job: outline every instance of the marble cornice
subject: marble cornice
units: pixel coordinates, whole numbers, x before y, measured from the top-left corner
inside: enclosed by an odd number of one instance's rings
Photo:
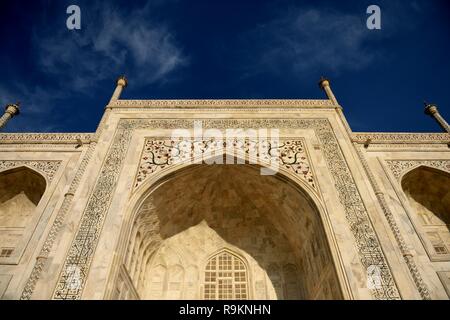
[[[90,143],[94,137],[94,133],[0,133],[0,144],[79,144],[80,142],[85,143]]]
[[[450,144],[450,134],[444,133],[386,133],[382,132],[378,133],[362,132],[356,132],[351,134],[352,142],[363,144],[397,144],[401,143],[418,144]]]
[[[275,108],[279,107],[288,108],[333,108],[337,107],[329,99],[191,99],[185,100],[117,100],[110,103],[107,107],[114,108],[126,107],[143,108],[215,108],[222,109],[257,108],[266,107]]]

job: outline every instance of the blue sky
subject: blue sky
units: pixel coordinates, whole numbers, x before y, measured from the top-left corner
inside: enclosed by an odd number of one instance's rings
[[[423,100],[438,104],[442,115],[450,121],[450,94],[448,81],[450,74],[450,4],[446,0],[298,1],[179,0],[121,1],[1,0],[0,5],[1,29],[0,69],[3,77],[0,83],[0,105],[21,100],[23,113],[8,124],[7,132],[93,132],[113,91],[117,75],[126,74],[130,84],[121,97],[130,99],[273,98],[325,98],[316,84],[322,74],[332,79],[332,87],[354,131],[394,131],[437,132],[440,128],[423,113]],[[72,32],[66,28],[66,8],[73,3],[79,5],[82,13],[82,30]],[[382,29],[373,31],[366,29],[366,8],[371,4],[380,5],[382,12]]]

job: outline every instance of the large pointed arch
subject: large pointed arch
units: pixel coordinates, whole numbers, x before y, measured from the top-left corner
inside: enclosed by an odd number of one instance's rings
[[[0,202],[2,202],[9,197],[21,191],[25,192],[28,198],[36,205],[38,204],[44,193],[47,185],[46,178],[39,172],[27,166],[19,166],[17,167],[6,170],[0,172],[0,181],[1,185],[0,192]]]
[[[294,176],[281,172],[273,176],[259,176],[259,166],[255,165],[244,164],[240,165],[180,165],[174,168],[168,167],[166,171],[146,181],[147,188],[142,187],[133,195],[130,207],[126,214],[118,249],[119,255],[118,260],[124,263],[133,259],[125,259],[119,258],[127,252],[131,252],[128,245],[134,241],[133,236],[137,234],[137,223],[144,207],[147,216],[140,219],[146,222],[147,237],[153,233],[151,224],[160,229],[154,233],[155,237],[144,247],[147,252],[143,256],[147,258],[143,263],[151,260],[152,253],[161,247],[161,241],[172,240],[186,235],[186,233],[205,232],[212,242],[216,241],[226,246],[235,247],[241,251],[252,250],[237,242],[233,243],[232,237],[217,229],[217,225],[212,218],[195,219],[179,228],[166,227],[166,220],[189,221],[189,219],[175,218],[175,214],[169,216],[162,208],[161,201],[179,208],[172,208],[167,210],[178,210],[183,207],[178,206],[177,201],[195,188],[190,185],[176,197],[170,197],[170,191],[174,186],[185,183],[193,177],[204,174],[212,174],[211,178],[206,177],[201,181],[214,181],[219,184],[223,182],[215,174],[225,178],[228,174],[239,176],[245,176],[253,185],[251,189],[257,192],[260,179],[268,179],[267,185],[272,185],[272,189],[262,197],[263,193],[258,194],[259,203],[255,206],[264,211],[265,217],[269,219],[274,219],[283,206],[298,205],[309,210],[315,225],[320,226],[315,235],[320,235],[320,244],[324,249],[322,253],[315,252],[314,255],[323,254],[316,257],[324,265],[332,266],[329,272],[329,279],[316,287],[327,286],[327,289],[313,293],[312,287],[299,289],[292,297],[305,299],[326,298],[341,298],[349,294],[341,288],[347,288],[345,279],[342,275],[333,237],[329,232],[326,213],[317,196],[307,188],[303,188],[302,182]],[[278,294],[270,280],[268,274],[265,270],[253,279],[253,287],[259,287],[261,292],[254,298],[290,298],[286,295]],[[302,240],[293,238],[302,233],[295,229],[295,220],[304,218],[301,214],[287,218],[280,213],[284,226],[278,226],[274,233],[287,232],[283,229],[290,229],[291,240],[278,242],[291,245],[289,241],[299,244]],[[289,190],[289,194],[296,195],[279,202],[279,206],[271,205],[275,209],[271,215],[267,209],[263,209],[265,201],[264,197],[269,198],[277,192],[277,188]],[[277,268],[288,275],[305,269],[308,258],[304,257],[303,261],[293,261],[287,260],[277,264]],[[253,251],[244,257],[253,261],[254,265],[265,265],[268,269],[270,264],[278,263],[275,261],[265,262]],[[282,288],[281,292],[292,292],[292,287],[301,283],[297,278],[289,280],[290,289]],[[318,244],[314,244],[306,242],[310,252],[314,251]],[[198,290],[194,290],[198,294],[187,298],[196,299],[202,298]],[[198,267],[187,261],[185,267],[198,269]],[[206,255],[210,255],[214,248],[204,249]],[[186,292],[192,292],[191,288],[185,285]],[[267,279],[270,283],[270,288],[265,288]],[[117,277],[113,274],[110,278],[114,282]],[[110,285],[111,292],[115,292],[114,285]],[[155,214],[154,210],[160,210],[161,214]],[[322,292],[327,292],[328,296],[321,296]],[[184,255],[190,250],[182,250]],[[153,221],[149,215],[156,217]],[[145,233],[140,230],[140,234],[144,236]],[[256,256],[259,261],[252,257]],[[297,251],[293,248],[291,252]]]
[[[401,180],[401,187],[407,198],[415,220],[419,226],[419,233],[424,242],[426,248],[428,252],[433,259],[444,260],[450,260],[450,173],[424,165],[420,165],[404,174]]]
[[[46,189],[47,182],[45,178],[38,172],[26,166],[21,166],[0,172],[0,258],[3,259],[12,257],[19,245],[21,240],[24,235],[27,228],[32,220],[36,209]]]

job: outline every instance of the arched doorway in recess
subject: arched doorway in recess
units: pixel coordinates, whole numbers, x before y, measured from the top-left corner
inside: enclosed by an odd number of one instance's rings
[[[419,226],[419,232],[430,255],[438,259],[446,260],[450,259],[450,174],[446,172],[433,168],[425,166],[420,166],[406,173],[402,178],[401,185],[412,209],[413,219]]]
[[[44,177],[37,172],[25,166],[4,171],[0,173],[0,258],[10,258],[15,251],[24,234],[25,230],[29,225],[35,211],[46,189],[46,181]]]
[[[343,299],[329,244],[318,209],[308,194],[301,188],[278,176],[260,176],[259,167],[251,165],[193,165],[171,174],[169,178],[148,191],[136,210],[126,232],[126,244],[119,255],[121,266],[117,273],[111,298],[116,299]]]

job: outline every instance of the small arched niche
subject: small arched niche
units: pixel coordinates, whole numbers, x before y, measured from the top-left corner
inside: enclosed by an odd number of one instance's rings
[[[421,166],[407,173],[403,178],[401,183],[402,188],[406,195],[417,219],[422,227],[422,236],[425,240],[427,249],[432,255],[436,255],[442,257],[450,256],[450,174],[430,167]]]
[[[0,173],[0,258],[7,258],[11,256],[18,245],[25,231],[31,220],[35,210],[45,191],[46,186],[46,182],[45,178],[35,171],[27,167],[21,167],[9,170]]]
[[[319,211],[314,202],[306,192],[284,177],[260,175],[259,167],[248,165],[200,165],[189,167],[179,171],[147,193],[144,200],[138,204],[133,218],[130,222],[128,244],[121,255],[122,265],[114,291],[113,299],[205,299],[341,299],[342,295],[333,259]]]

